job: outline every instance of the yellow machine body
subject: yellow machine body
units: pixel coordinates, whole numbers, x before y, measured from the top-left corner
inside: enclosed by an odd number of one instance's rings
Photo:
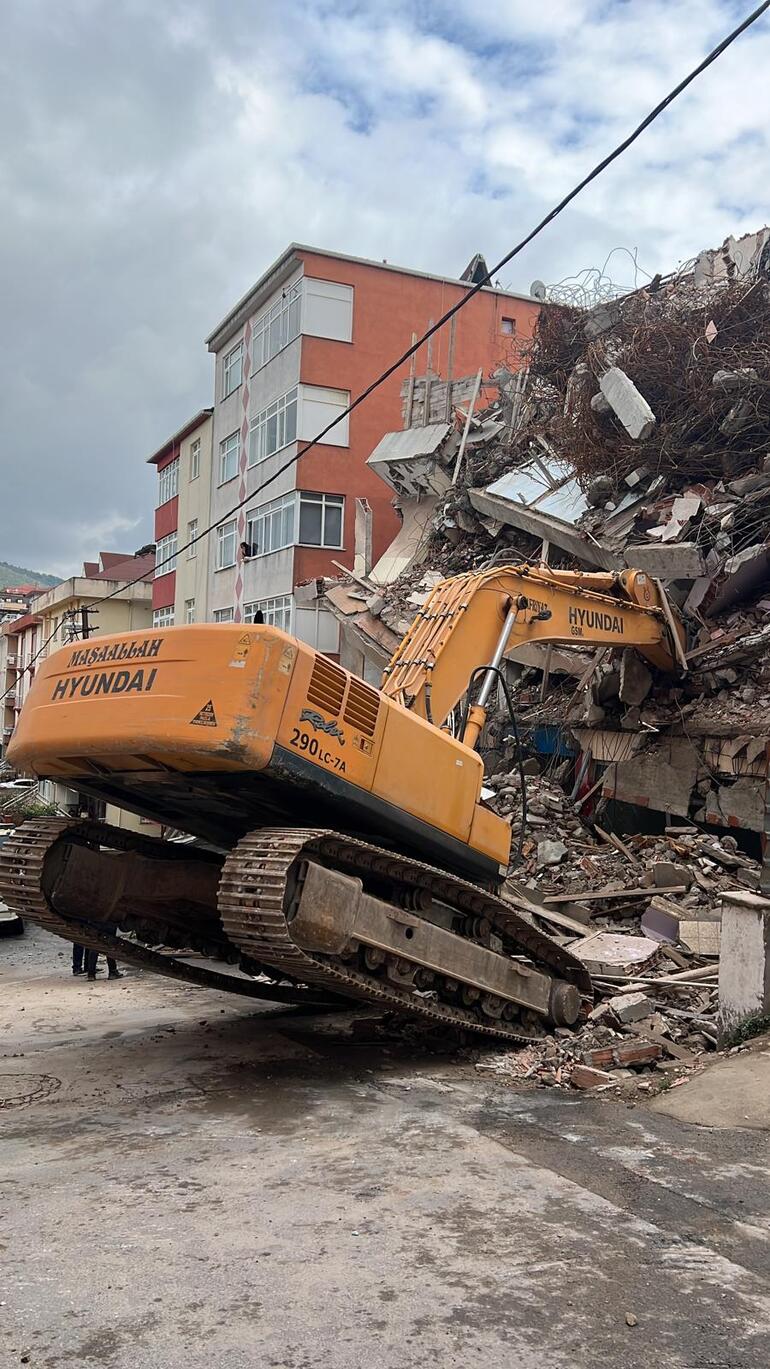
[[[479,755],[284,632],[268,626],[200,625],[96,638],[60,649],[45,660],[35,677],[8,754],[16,768],[66,783],[76,789],[229,847],[258,823],[275,822],[286,816],[316,825],[344,815],[344,827],[388,836],[415,852],[481,877],[496,878],[509,857],[509,826],[480,804],[483,766]]]
[[[330,825],[350,833],[370,834],[415,856],[482,882],[499,881],[509,861],[510,828],[481,801],[483,766],[474,746],[486,716],[482,707],[471,708],[462,742],[450,734],[445,723],[468,690],[470,676],[519,642],[540,641],[637,647],[654,665],[671,670],[684,663],[683,633],[658,583],[639,572],[593,574],[524,567],[500,567],[444,581],[429,597],[387,668],[382,690],[374,689],[326,657],[275,628],[261,625],[185,626],[75,642],[48,657],[38,669],[7,754],[17,769],[64,782],[83,792],[229,848],[254,827],[285,824]]]

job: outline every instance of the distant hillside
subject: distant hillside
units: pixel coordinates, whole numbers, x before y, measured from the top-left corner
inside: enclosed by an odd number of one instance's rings
[[[60,582],[58,577],[45,574],[0,561],[0,588],[19,585],[31,584],[47,588]]]

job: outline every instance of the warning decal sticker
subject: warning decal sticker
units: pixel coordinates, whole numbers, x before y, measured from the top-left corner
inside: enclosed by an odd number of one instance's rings
[[[195,725],[211,727],[217,726],[217,721],[213,705],[213,701],[209,700],[191,720],[191,725]]]

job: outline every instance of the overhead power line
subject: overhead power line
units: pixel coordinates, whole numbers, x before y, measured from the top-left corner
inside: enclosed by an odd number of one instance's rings
[[[623,154],[664,111],[745,32],[770,9],[770,0],[763,1],[701,60],[647,115],[626,138],[622,141],[583,178],[542,218],[538,224],[492,267],[482,279],[468,288],[466,294],[434,323],[311,440],[301,445],[296,453],[263,482],[204,529],[155,566],[156,571],[211,534],[214,529],[230,518],[276,481],[305,455],[318,445],[333,429],[359,407],[398,370],[417,353],[422,346],[452,319],[550,224],[554,221],[577,196]],[[138,576],[104,598],[104,602],[144,580],[145,576]],[[50,637],[24,669],[28,671],[50,642]],[[12,687],[0,696],[0,702],[12,691]]]

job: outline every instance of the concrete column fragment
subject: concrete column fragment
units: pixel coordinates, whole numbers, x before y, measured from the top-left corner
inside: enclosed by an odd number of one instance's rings
[[[719,999],[720,1025],[723,1033],[731,1033],[749,1018],[770,1016],[770,899],[748,891],[738,890],[724,894],[722,901],[722,931],[719,970]]]
[[[631,437],[637,440],[648,438],[654,429],[656,422],[655,414],[634,383],[619,367],[614,366],[609,368],[600,381],[601,392]]]

